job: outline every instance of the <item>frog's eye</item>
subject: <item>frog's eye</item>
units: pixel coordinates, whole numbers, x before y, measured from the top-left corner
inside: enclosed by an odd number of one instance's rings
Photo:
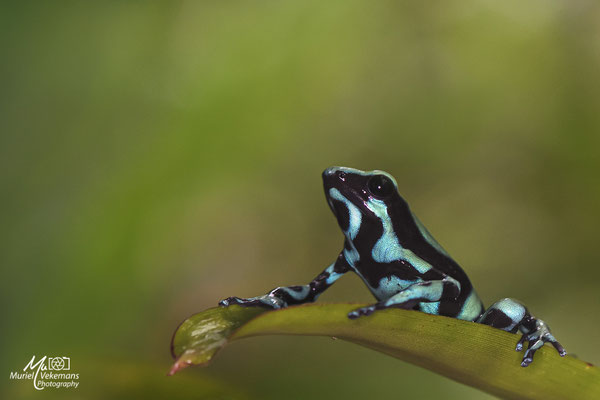
[[[381,199],[387,197],[392,194],[395,188],[393,182],[387,177],[383,175],[373,175],[369,180],[367,184],[369,190],[372,195],[377,198]]]

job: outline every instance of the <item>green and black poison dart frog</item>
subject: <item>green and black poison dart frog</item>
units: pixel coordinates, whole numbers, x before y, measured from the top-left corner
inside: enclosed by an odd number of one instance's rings
[[[219,304],[224,307],[235,303],[243,306],[260,306],[274,309],[313,301],[344,274],[351,271],[359,275],[378,301],[372,305],[356,309],[347,315],[352,319],[367,316],[378,310],[392,307],[409,309],[476,322],[514,333],[519,331],[523,334],[516,347],[516,351],[521,351],[525,342],[529,344],[521,363],[524,368],[531,363],[535,352],[547,342],[551,343],[562,357],[567,353],[550,332],[545,322],[532,316],[524,305],[510,298],[501,299],[486,310],[465,273],[438,243],[411,211],[406,201],[398,194],[396,180],[386,172],[376,170],[368,172],[344,167],[332,167],[325,170],[322,174],[326,198],[345,236],[344,247],[335,261],[308,284],[300,286],[279,287],[262,296],[247,299],[232,297],[222,300]]]

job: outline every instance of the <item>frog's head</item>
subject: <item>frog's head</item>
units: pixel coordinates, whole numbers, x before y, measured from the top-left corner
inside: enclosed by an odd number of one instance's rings
[[[395,215],[409,213],[408,206],[402,197],[398,194],[396,181],[391,175],[383,171],[376,170],[372,171],[364,171],[343,167],[330,167],[323,172],[323,182],[327,201],[338,221],[339,225],[349,240],[354,242],[359,230],[364,229],[370,232],[382,232],[385,226],[391,226],[391,221]]]

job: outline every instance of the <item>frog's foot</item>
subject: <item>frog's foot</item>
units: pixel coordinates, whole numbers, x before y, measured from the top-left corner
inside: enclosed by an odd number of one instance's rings
[[[550,332],[549,328],[542,320],[536,319],[535,322],[535,330],[523,334],[516,346],[516,351],[520,351],[523,349],[523,345],[527,340],[528,344],[528,347],[524,355],[521,365],[522,367],[526,367],[532,363],[535,352],[546,343],[552,344],[562,358],[568,353],[563,347],[554,337]]]
[[[287,306],[287,304],[281,299],[277,297],[270,294],[266,295],[250,298],[229,297],[220,301],[218,306],[226,307],[232,305],[238,305],[246,307],[261,307],[273,309],[279,309]]]
[[[566,352],[560,343],[555,339],[546,323],[530,314],[526,307],[514,299],[506,298],[493,304],[477,321],[477,322],[510,332],[515,332],[520,331],[523,335],[516,345],[516,351],[522,351],[524,342],[528,342],[528,347],[522,360],[521,366],[526,367],[532,363],[535,352],[546,343],[551,343],[558,352],[560,356],[565,356]]]
[[[377,304],[373,305],[359,308],[348,313],[348,318],[352,319],[356,319],[362,316],[366,316],[371,315],[374,311],[378,309]]]

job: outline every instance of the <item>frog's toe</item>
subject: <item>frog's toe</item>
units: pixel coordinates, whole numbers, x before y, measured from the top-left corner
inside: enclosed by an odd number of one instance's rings
[[[227,298],[222,300],[217,304],[222,307],[226,307],[233,304],[239,304],[243,303],[242,299],[241,299],[237,297],[229,297]]]
[[[523,334],[517,343],[515,350],[519,352],[520,351],[523,349],[523,345],[527,339],[528,335],[527,334]]]
[[[348,313],[348,318],[352,319],[356,319],[362,316],[367,316],[371,314],[376,310],[376,306],[372,305],[374,306],[370,306],[359,308]]]
[[[553,346],[558,352],[561,357],[564,357],[567,353],[567,352],[564,348],[559,342],[555,340],[556,341],[551,342],[551,343]]]
[[[522,367],[526,367],[530,365],[533,361],[533,356],[534,352],[531,352],[530,356],[524,357],[521,363],[521,365]]]

